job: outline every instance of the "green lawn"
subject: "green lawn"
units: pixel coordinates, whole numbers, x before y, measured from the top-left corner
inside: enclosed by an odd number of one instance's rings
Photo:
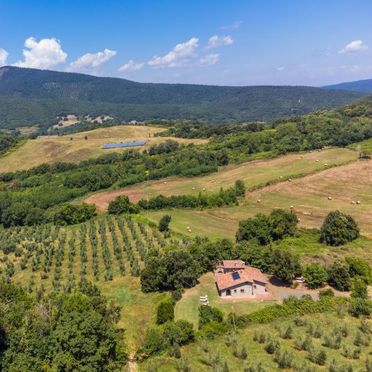
[[[200,296],[208,295],[211,306],[219,308],[226,314],[233,312],[239,314],[250,313],[270,304],[274,303],[274,301],[265,301],[255,302],[239,301],[237,300],[233,302],[231,301],[222,300],[218,295],[215,285],[213,273],[208,273],[199,278],[199,284],[193,288],[186,290],[181,300],[177,302],[175,309],[175,316],[176,320],[181,319],[187,320],[193,323],[196,329],[198,325],[198,309],[200,305]]]

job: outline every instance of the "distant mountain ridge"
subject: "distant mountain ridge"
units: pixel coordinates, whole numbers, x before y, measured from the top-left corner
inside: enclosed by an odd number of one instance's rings
[[[322,88],[329,89],[346,90],[350,91],[368,93],[372,93],[372,79],[364,79],[366,80],[362,80],[347,82],[345,82],[337,84],[325,86]]]
[[[100,77],[75,73],[60,72],[6,66],[0,68],[0,128],[14,128],[36,124],[45,129],[56,122],[57,115],[68,114],[85,115],[89,114],[94,115],[108,114],[116,120],[189,119],[201,120],[216,123],[261,120],[269,120],[279,116],[298,115],[317,110],[341,106],[362,97],[363,93],[298,86],[249,86],[245,87],[215,86],[188,84],[172,84],[140,83],[124,79]]]

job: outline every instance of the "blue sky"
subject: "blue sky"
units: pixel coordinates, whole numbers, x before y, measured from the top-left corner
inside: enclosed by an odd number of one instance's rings
[[[372,78],[372,1],[366,0],[175,0],[115,0],[40,0],[36,1],[0,0],[0,66],[5,64],[56,70],[84,72],[102,76],[116,76],[144,82],[177,82],[228,85],[259,85],[263,84],[322,85],[343,81]]]

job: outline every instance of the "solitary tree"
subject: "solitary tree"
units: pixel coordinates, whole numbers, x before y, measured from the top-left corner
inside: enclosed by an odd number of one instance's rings
[[[159,231],[164,232],[168,232],[169,230],[169,225],[171,221],[171,216],[169,215],[163,215],[159,222]]]
[[[334,211],[329,213],[324,222],[321,228],[321,236],[320,241],[328,245],[334,246],[338,246],[346,243],[356,239],[359,235],[359,229],[354,219],[349,215],[343,213],[339,211]]]

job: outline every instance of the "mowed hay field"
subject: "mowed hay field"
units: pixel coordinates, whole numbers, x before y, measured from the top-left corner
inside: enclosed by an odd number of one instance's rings
[[[133,141],[147,141],[146,145],[142,147],[135,147],[135,149],[145,149],[152,145],[161,143],[170,138],[181,143],[194,143],[199,144],[208,142],[207,140],[193,139],[185,139],[166,137],[154,137],[155,134],[165,130],[164,128],[143,126],[124,126],[101,128],[90,131],[61,136],[42,136],[33,140],[29,140],[15,151],[6,156],[2,157],[0,163],[0,172],[8,172],[30,168],[45,163],[50,163],[59,161],[68,162],[76,162],[92,158],[111,152],[122,152],[123,148],[106,150],[102,149],[102,145],[106,143]]]
[[[238,206],[200,210],[177,210],[169,211],[172,217],[171,228],[184,234],[188,225],[193,230],[190,235],[200,234],[205,230],[211,238],[222,237],[228,237],[233,238],[240,220],[253,216],[258,213],[269,213],[276,208],[283,208],[288,210],[291,206],[300,219],[300,226],[308,228],[319,228],[328,212],[338,209],[353,216],[359,225],[362,234],[368,237],[372,237],[372,161],[362,160],[345,165],[329,169],[288,182],[286,181],[247,193],[245,201]],[[146,212],[149,219],[156,220],[167,211]]]
[[[240,179],[244,181],[247,189],[258,187],[273,182],[278,182],[289,177],[297,177],[320,171],[326,168],[347,163],[357,159],[357,152],[347,149],[335,148],[333,149],[325,149],[319,152],[312,152],[297,154],[292,154],[269,160],[260,160],[224,167],[218,172],[206,176],[189,178],[173,177],[155,181],[151,181],[118,190],[107,191],[94,194],[87,198],[86,202],[96,204],[98,209],[102,211],[106,210],[110,201],[121,195],[128,195],[131,201],[136,202],[142,198],[152,197],[161,194],[167,196],[173,195],[190,194],[196,195],[204,189],[207,191],[218,191],[221,187],[227,188],[233,185],[236,180]]]

